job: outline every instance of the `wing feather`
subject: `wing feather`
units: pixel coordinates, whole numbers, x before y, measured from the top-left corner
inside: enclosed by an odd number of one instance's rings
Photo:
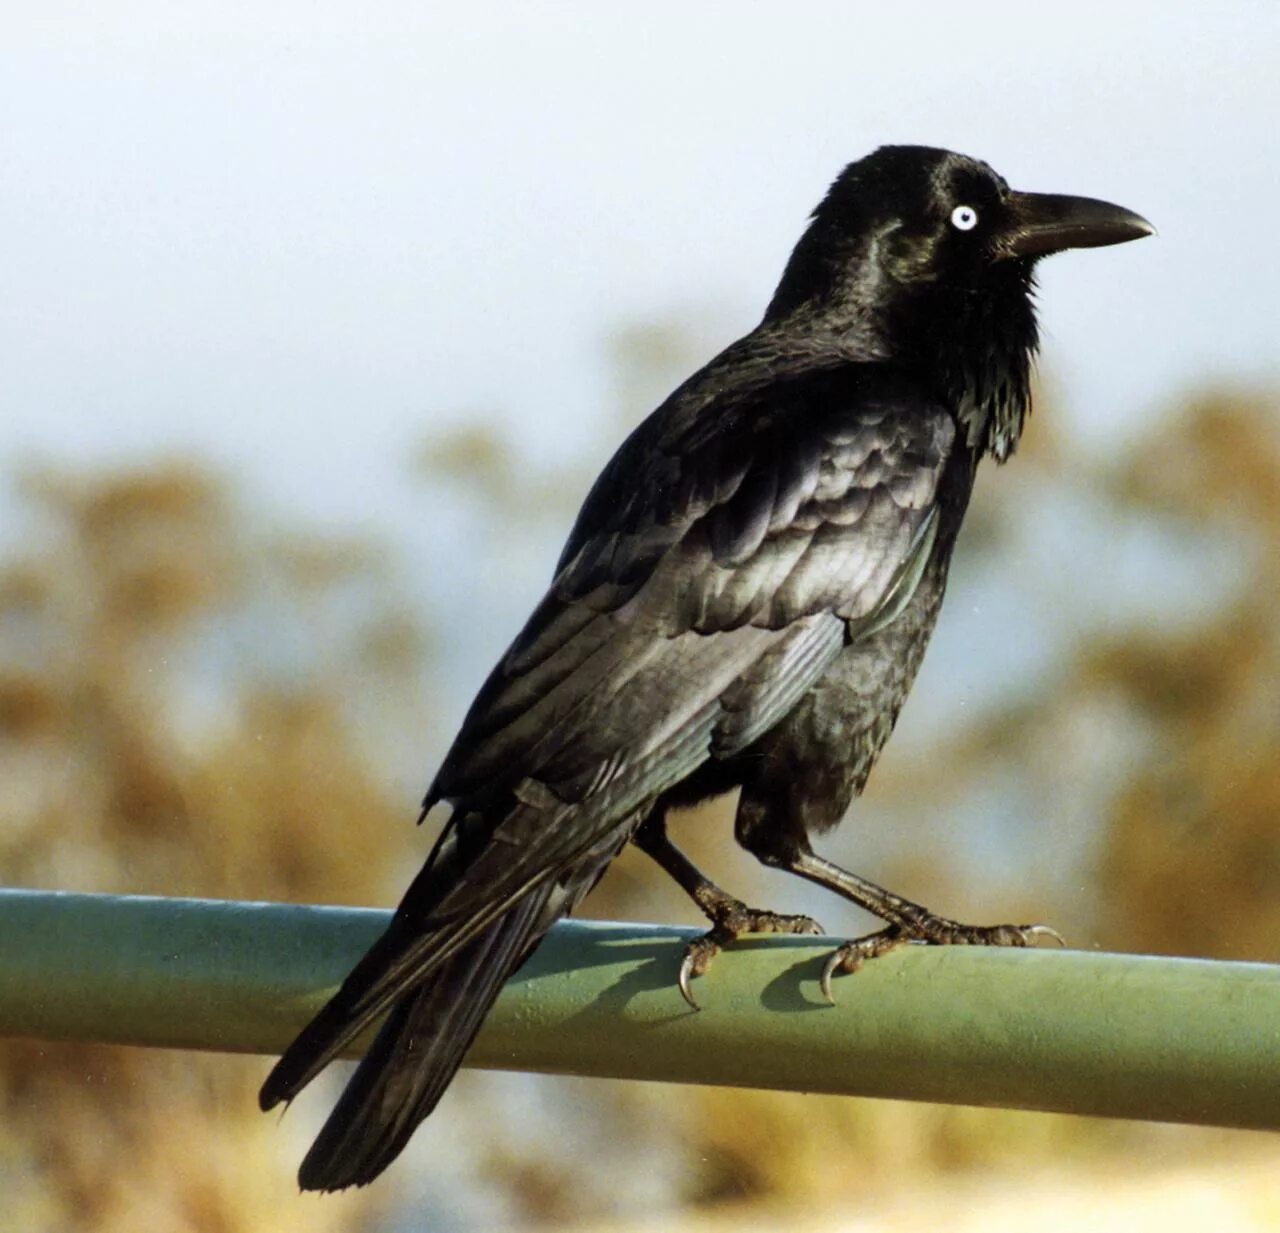
[[[908,603],[934,548],[937,491],[956,436],[951,416],[883,365],[819,367],[811,355],[798,359],[789,377],[767,356],[729,366],[746,385],[725,385],[714,362],[630,436],[588,496],[547,594],[480,691],[423,804],[448,798],[454,813],[384,934],[283,1057],[260,1093],[264,1108],[293,1096],[357,1031],[396,1004],[370,1055],[304,1165],[303,1184],[324,1188],[368,1181],[392,1158],[443,1089],[500,985],[551,923],[586,892],[658,798],[713,759],[740,756],[791,712],[846,645],[896,617]]]
[[[474,801],[535,783],[575,813],[571,827],[550,808],[541,827],[567,827],[566,852],[599,840],[599,828],[671,787],[702,761],[739,752],[789,712],[848,640],[896,615],[910,598],[933,544],[934,498],[954,441],[954,424],[947,412],[895,379],[850,367],[771,383],[718,416],[714,398],[679,433],[660,409],[622,448],[588,498],[549,592],[481,691],[427,799],[450,799],[464,814]],[[529,859],[548,860],[548,840],[542,839]]]

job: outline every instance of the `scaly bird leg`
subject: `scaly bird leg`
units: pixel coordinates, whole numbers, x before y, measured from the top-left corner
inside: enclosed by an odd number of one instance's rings
[[[938,945],[1029,946],[1041,935],[1066,945],[1059,932],[1044,924],[975,926],[963,924],[938,915],[820,857],[805,847],[798,847],[784,855],[772,854],[766,862],[788,870],[837,893],[889,923],[886,929],[849,942],[837,950],[826,963],[821,979],[822,994],[834,1005],[830,982],[834,975],[854,973],[870,959],[911,943]]]
[[[727,893],[703,874],[666,835],[665,815],[655,811],[634,836],[635,844],[664,869],[688,894],[712,923],[712,929],[688,944],[678,975],[678,987],[691,1009],[700,1009],[691,992],[691,980],[704,974],[721,948],[744,934],[759,933],[778,933],[820,935],[824,932],[819,924],[808,916],[786,915],[751,908]]]

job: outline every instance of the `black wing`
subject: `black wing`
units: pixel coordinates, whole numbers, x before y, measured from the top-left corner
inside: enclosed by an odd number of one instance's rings
[[[772,381],[745,397],[710,399],[682,423],[663,407],[626,442],[600,478],[584,506],[551,588],[477,697],[426,799],[451,799],[456,817],[496,815],[491,805],[505,796],[542,807],[519,815],[540,834],[485,835],[507,839],[500,874],[485,893],[514,890],[534,871],[597,841],[618,819],[677,783],[705,760],[737,753],[789,711],[847,641],[895,616],[909,599],[933,543],[936,489],[955,437],[951,416],[880,366],[848,366]]]
[[[600,478],[584,506],[551,588],[477,697],[426,801],[451,800],[454,816],[386,931],[276,1065],[260,1095],[264,1109],[292,1096],[359,1030],[404,994],[414,997],[387,1025],[305,1168],[308,1186],[339,1186],[374,1176],[431,1106],[507,975],[553,921],[589,890],[647,805],[710,759],[739,753],[788,713],[848,641],[890,620],[908,601],[931,549],[936,521],[935,494],[955,437],[947,412],[876,369],[844,368],[763,382],[749,395],[721,393],[690,408],[679,393],[630,437]],[[350,1151],[351,1136],[372,1136],[368,1153]],[[453,1006],[470,1007],[462,1034]]]

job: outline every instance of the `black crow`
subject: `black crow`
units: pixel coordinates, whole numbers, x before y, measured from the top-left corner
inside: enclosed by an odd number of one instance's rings
[[[949,564],[980,460],[1013,453],[1029,408],[1029,372],[1038,337],[1031,297],[1036,260],[1059,250],[1124,243],[1153,231],[1139,215],[1099,200],[1015,192],[985,163],[941,149],[887,146],[845,168],[811,217],[760,325],[687,380],[624,441],[587,496],[546,594],[478,694],[423,803],[452,805],[449,822],[383,935],[279,1060],[260,1092],[264,1110],[290,1099],[366,1026],[390,1012],[299,1171],[304,1189],[332,1190],[371,1182],[396,1156],[445,1090],[499,991],[556,920],[572,911],[627,842],[636,842],[676,878],[713,922],[711,932],[690,947],[677,979],[684,994],[722,944],[747,931],[818,932],[814,921],[750,909],[707,880],[665,836],[666,812],[739,787],[736,839],[763,862],[830,888],[880,917],[887,927],[834,952],[822,982],[903,941],[1023,946],[1046,927],[1031,925],[966,926],[937,916],[815,855],[809,838],[837,824],[862,788],[907,695],[940,610]]]

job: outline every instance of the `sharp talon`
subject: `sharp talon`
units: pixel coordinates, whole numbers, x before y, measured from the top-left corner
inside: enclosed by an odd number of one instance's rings
[[[1055,928],[1042,924],[1036,924],[1024,928],[1023,933],[1032,936],[1044,936],[1052,938],[1060,947],[1066,948],[1067,944],[1064,938]]]
[[[828,959],[824,967],[820,980],[820,989],[828,1005],[833,1007],[837,1004],[834,998],[831,984],[832,978],[843,963],[843,957],[840,951],[836,949]]]
[[[686,954],[678,972],[678,988],[684,999],[691,1009],[695,1011],[700,1011],[700,1007],[692,993],[690,981],[693,958],[692,954]]]
[[[822,935],[824,931],[820,925],[810,917],[786,915],[750,908],[738,901],[725,898],[723,902],[704,907],[712,924],[712,929],[688,943],[678,974],[677,982],[681,995],[692,1010],[697,1011],[701,1009],[692,992],[692,980],[704,974],[723,947],[747,933]]]

